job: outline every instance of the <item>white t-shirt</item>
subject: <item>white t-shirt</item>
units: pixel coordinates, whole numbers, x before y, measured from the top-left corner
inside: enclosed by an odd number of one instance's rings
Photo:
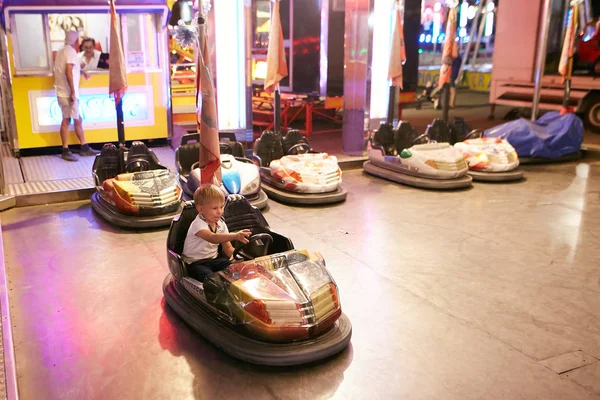
[[[57,97],[69,97],[71,93],[70,87],[69,87],[66,74],[66,68],[67,64],[73,64],[73,82],[75,93],[75,97],[79,98],[80,65],[80,61],[78,58],[76,50],[71,45],[67,45],[57,51],[54,66],[55,89]]]
[[[86,64],[83,68],[84,72],[85,71],[95,70],[98,69],[98,64],[100,59],[101,53],[100,51],[94,49],[94,55],[90,60],[88,64],[87,59],[84,52],[79,52],[78,57],[81,63]]]
[[[211,259],[217,258],[219,245],[211,243],[197,236],[196,233],[202,230],[211,230],[208,224],[200,214],[193,221],[188,230],[184,244],[183,254],[184,258],[196,260]],[[217,222],[216,233],[218,234],[229,233],[228,229],[224,221],[220,220]]]

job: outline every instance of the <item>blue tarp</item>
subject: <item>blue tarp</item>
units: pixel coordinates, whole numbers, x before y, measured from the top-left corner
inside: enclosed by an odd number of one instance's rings
[[[515,149],[519,157],[536,157],[552,159],[574,153],[579,151],[582,143],[584,130],[582,121],[574,114],[570,113],[563,115],[557,112],[549,112],[534,122],[521,118],[492,128],[484,132],[484,137],[501,137],[507,140]]]

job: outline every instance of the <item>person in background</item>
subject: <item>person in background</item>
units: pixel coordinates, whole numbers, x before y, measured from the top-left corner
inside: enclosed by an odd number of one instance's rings
[[[78,159],[73,155],[68,146],[68,135],[71,119],[73,119],[75,132],[81,144],[80,156],[94,156],[99,152],[90,148],[86,141],[82,125],[82,120],[79,111],[79,99],[80,61],[77,56],[76,48],[79,37],[78,32],[74,31],[66,31],[65,46],[57,51],[54,66],[54,72],[55,88],[58,102],[61,108],[62,116],[62,120],[60,128],[60,133],[62,144],[62,158],[67,161],[77,161]],[[84,72],[85,79],[89,79],[89,76]]]
[[[449,104],[451,109],[455,109],[456,91],[456,87],[457,81],[459,77],[460,70],[462,63],[462,56],[460,52],[457,58],[453,59],[451,67],[452,69],[451,73],[450,88],[450,97]]]
[[[92,70],[103,69],[108,69],[108,64],[107,62],[108,54],[99,51],[95,49],[96,42],[93,38],[87,37],[83,37],[80,46],[80,52],[78,56],[81,61],[80,66],[82,70],[87,72]]]
[[[98,65],[100,58],[101,52],[95,49],[95,39],[88,37],[83,37],[80,44],[78,57],[81,62],[80,66],[82,71],[86,71],[94,70],[98,69]]]

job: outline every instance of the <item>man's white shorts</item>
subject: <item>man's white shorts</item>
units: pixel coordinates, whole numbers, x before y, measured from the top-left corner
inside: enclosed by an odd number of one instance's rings
[[[66,97],[57,97],[61,110],[63,119],[71,119],[75,120],[80,119],[79,108],[79,102],[78,98],[75,102],[70,102],[70,98]]]

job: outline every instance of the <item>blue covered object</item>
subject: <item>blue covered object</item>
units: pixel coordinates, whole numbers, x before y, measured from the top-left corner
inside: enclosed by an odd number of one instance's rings
[[[519,157],[534,157],[550,159],[559,158],[579,151],[582,143],[584,130],[582,121],[574,114],[570,113],[563,115],[557,112],[549,112],[534,122],[523,118],[500,125],[485,131],[483,137],[500,137],[506,139],[515,149]]]

